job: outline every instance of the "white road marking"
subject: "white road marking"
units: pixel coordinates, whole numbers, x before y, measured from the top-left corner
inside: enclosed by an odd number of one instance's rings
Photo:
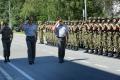
[[[17,67],[13,64],[12,63],[8,63],[9,65],[20,73],[29,80],[36,80],[30,76],[26,73]],[[0,57],[1,59],[5,59],[1,56]]]
[[[26,73],[11,63],[8,63],[8,64],[19,72],[25,77],[30,80],[36,80],[34,79]]]
[[[120,72],[120,70],[115,70],[118,72]]]
[[[89,64],[91,62],[85,61],[80,61],[87,64]]]
[[[108,69],[109,67],[104,65],[96,64],[94,64],[94,65],[99,67]]]
[[[69,57],[66,58],[69,59],[73,60],[75,58]]]
[[[0,67],[0,69],[1,73],[5,76],[7,80],[13,80],[13,79],[4,69]]]

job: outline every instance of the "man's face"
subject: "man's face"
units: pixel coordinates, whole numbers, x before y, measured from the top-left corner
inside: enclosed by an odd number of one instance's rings
[[[63,21],[61,20],[59,20],[59,24],[63,24]]]
[[[105,21],[106,20],[102,20],[103,24]]]
[[[33,21],[33,17],[31,17],[33,16],[29,17],[29,22],[32,23]]]
[[[118,23],[120,23],[120,19],[119,18]]]
[[[108,20],[107,18],[107,22],[110,22],[109,18]]]
[[[100,23],[100,20],[98,20],[98,23]]]
[[[116,19],[113,19],[113,22],[116,22]]]

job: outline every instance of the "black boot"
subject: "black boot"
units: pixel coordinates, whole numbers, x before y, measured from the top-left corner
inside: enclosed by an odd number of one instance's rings
[[[70,45],[70,49],[72,50],[72,45]]]
[[[29,65],[32,65],[34,63],[31,61],[29,61]]]
[[[98,53],[98,55],[102,55],[103,54],[103,50],[99,50]]]
[[[107,56],[108,55],[108,51],[105,51],[103,54],[103,56]]]
[[[118,58],[119,56],[119,52],[118,54],[117,52],[113,54],[114,59],[115,58]]]
[[[78,46],[75,46],[75,51],[79,50],[78,49]]]
[[[95,49],[94,54],[98,54],[98,49]]]
[[[64,63],[64,59],[63,58],[59,58],[59,63]]]
[[[81,44],[80,43],[79,48],[83,48],[83,44]]]
[[[4,61],[6,64],[7,60],[7,57],[4,57]]]
[[[112,57],[114,52],[111,51],[108,53],[108,57]]]
[[[73,46],[73,50],[75,50],[75,48],[77,47]]]
[[[10,62],[10,60],[8,56],[7,58],[7,62]]]
[[[90,54],[94,53],[94,49],[91,49],[90,52]]]
[[[89,49],[87,47],[84,53],[88,53],[89,51]]]

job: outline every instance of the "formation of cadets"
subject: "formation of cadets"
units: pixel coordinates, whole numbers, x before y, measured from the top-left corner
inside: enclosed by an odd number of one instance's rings
[[[64,24],[68,26],[69,30],[69,38],[68,42],[66,46],[66,48],[74,50],[79,50],[81,48],[85,49],[85,53],[95,54],[107,56],[112,57],[119,57],[120,55],[120,18],[103,18],[97,17],[99,18],[90,18],[86,21],[64,21]],[[53,30],[52,32],[52,28],[55,24],[55,22],[53,21],[49,22],[40,22],[39,27],[39,33],[40,43],[44,43],[48,45],[56,46],[57,44],[57,38],[55,36]]]

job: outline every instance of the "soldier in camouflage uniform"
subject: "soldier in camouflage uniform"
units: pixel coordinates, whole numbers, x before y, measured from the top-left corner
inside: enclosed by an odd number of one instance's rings
[[[70,30],[70,41],[72,51],[74,48],[74,34],[73,29],[74,25],[73,21],[71,21]]]
[[[54,46],[57,46],[57,39],[56,34],[55,36],[53,31],[54,41]],[[55,22],[53,22],[53,25],[55,25]],[[67,25],[67,23],[64,24]]]
[[[98,32],[98,28],[97,19],[93,25],[93,39],[94,49],[94,53],[97,54],[98,54],[98,49],[99,45],[98,41],[99,37]]]
[[[75,40],[74,33],[74,28],[75,24],[72,20],[71,25],[72,32],[71,35],[71,40],[72,48],[70,49],[74,50],[74,46],[75,42],[74,44]]]
[[[49,44],[48,41],[49,43],[48,38],[49,31],[48,26],[48,22],[44,23],[46,24],[45,29],[45,34],[46,40],[46,44]]]
[[[79,31],[78,22],[74,22],[73,32],[74,36],[73,34],[74,38],[74,50],[78,50],[79,44]]]
[[[82,48],[84,47],[83,40],[83,35],[84,37],[82,29],[83,27],[83,22],[81,20],[78,25],[79,29],[79,47]]]
[[[102,19],[100,19],[102,18],[98,19],[98,55],[104,54],[103,53],[103,43],[102,45],[103,41],[103,37],[102,26]],[[103,23],[104,23],[104,22],[103,21]]]
[[[45,23],[43,22],[39,24],[39,35],[40,43],[43,44],[44,42],[44,31],[43,31],[45,28]]]
[[[102,38],[103,50],[103,54],[104,56],[108,55],[108,39],[107,41],[108,37],[107,39],[108,35],[108,31],[107,33],[108,29],[107,26],[107,22],[104,18],[103,20],[103,21],[102,25],[103,23],[102,27],[103,39]],[[104,22],[104,20],[105,20],[105,21]]]
[[[54,42],[55,37],[53,29],[52,31],[53,22],[51,22],[50,26],[51,38],[51,45],[54,46],[55,44],[55,40]]]
[[[83,25],[82,32],[83,30],[83,41],[85,48],[85,52],[83,53],[88,53],[90,48],[89,41],[89,35],[88,37],[89,33],[89,25],[88,25],[91,21],[90,19],[88,23],[84,22]]]
[[[118,48],[117,52],[118,56],[116,57],[120,57],[120,19],[119,19],[117,24],[118,24],[119,31],[118,32],[118,36],[119,36],[118,41],[119,45],[118,43]]]
[[[68,33],[69,37],[67,44],[67,48],[70,49],[71,43],[71,29],[70,22],[66,22],[66,26],[67,24],[69,31],[69,35]]]
[[[92,34],[94,34],[93,29],[93,25],[95,22],[95,20],[93,19],[91,24],[90,22],[88,27],[89,33],[88,35],[89,39],[89,43],[88,43],[90,47],[90,54],[93,53],[94,53],[94,48],[93,39],[94,35]]]
[[[46,25],[47,30],[46,37],[47,35],[47,39],[45,40],[47,40],[47,44],[50,45],[51,45],[51,35],[52,37],[51,33],[50,22],[47,22],[47,27]]]
[[[119,47],[119,43],[120,45],[119,40],[119,27],[118,20],[114,21],[113,19],[114,27],[113,26],[114,31],[114,38],[113,36],[114,40],[113,39],[114,43],[114,48],[115,50],[113,56],[113,57],[117,58],[115,57],[119,57],[120,50]]]
[[[72,29],[71,25],[72,27],[72,22],[68,22],[69,34],[68,45],[69,47],[67,48],[72,49]]]
[[[114,50],[113,40],[114,34],[112,21],[111,19],[110,22],[108,18],[107,22],[107,26],[108,30],[107,29],[108,37],[107,35],[108,40],[107,38],[108,42],[107,40],[108,44],[108,55],[110,58],[113,54]]]

